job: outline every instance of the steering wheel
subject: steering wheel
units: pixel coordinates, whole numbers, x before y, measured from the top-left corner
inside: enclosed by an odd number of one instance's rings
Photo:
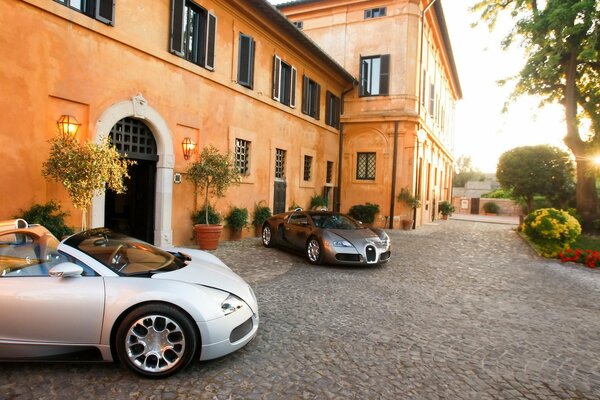
[[[119,272],[121,272],[128,264],[127,252],[123,245],[119,245],[112,253],[109,259],[111,266]]]

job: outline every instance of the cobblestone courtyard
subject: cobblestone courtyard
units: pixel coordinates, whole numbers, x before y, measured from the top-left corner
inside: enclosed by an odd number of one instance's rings
[[[393,254],[391,263],[373,268],[353,268],[310,265],[300,256],[262,247],[257,238],[222,244],[215,253],[254,286],[261,309],[261,325],[257,338],[242,350],[221,359],[203,363],[195,362],[184,372],[170,379],[156,381],[141,379],[116,364],[0,364],[0,399],[9,399],[289,399],[600,399],[600,271],[538,258],[508,225],[450,220],[428,225],[416,231],[391,231]]]

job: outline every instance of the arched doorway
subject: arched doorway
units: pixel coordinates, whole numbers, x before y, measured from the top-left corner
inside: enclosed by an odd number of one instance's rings
[[[112,128],[109,134],[111,141],[118,151],[128,159],[135,161],[134,165],[129,166],[128,172],[130,176],[125,182],[127,189],[126,193],[118,194],[111,191],[106,191],[105,204],[105,226],[112,229],[150,243],[154,243],[156,178],[157,164],[158,158],[156,141],[150,129],[142,120],[127,117],[118,121]]]

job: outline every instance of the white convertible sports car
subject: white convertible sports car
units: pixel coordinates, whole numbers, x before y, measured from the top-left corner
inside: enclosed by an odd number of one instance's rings
[[[147,243],[101,228],[78,233],[60,242],[43,226],[27,224],[24,220],[0,221],[0,360],[117,360],[144,377],[161,378],[177,373],[194,359],[206,360],[223,356],[242,347],[255,337],[259,322],[258,304],[251,287],[216,257],[206,252],[190,249],[159,249]]]

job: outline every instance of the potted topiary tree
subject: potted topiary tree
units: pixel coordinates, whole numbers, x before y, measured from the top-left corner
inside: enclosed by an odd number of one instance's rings
[[[442,219],[447,220],[450,215],[455,211],[455,207],[449,202],[447,201],[443,201],[439,203],[438,207],[439,211],[442,215]]]
[[[237,240],[241,238],[242,234],[242,229],[248,225],[248,209],[244,208],[233,207],[230,212],[226,217],[226,223],[228,227],[232,229],[231,236],[232,240]]]
[[[209,197],[211,194],[218,198],[223,197],[226,191],[230,186],[239,182],[240,177],[232,159],[229,155],[221,154],[214,146],[207,146],[201,152],[198,159],[190,164],[186,172],[187,177],[195,186],[194,194],[202,193],[203,197],[204,220],[202,222],[194,221],[194,228],[196,239],[200,248],[206,250],[213,250],[217,248],[223,227],[219,224],[211,224],[209,217]]]
[[[267,206],[260,203],[255,205],[254,211],[254,215],[253,219],[252,224],[255,228],[255,236],[261,236],[262,232],[262,226],[266,220],[272,216],[271,209]]]
[[[414,221],[413,216],[415,212],[416,208],[419,208],[421,204],[420,200],[416,196],[412,195],[408,188],[402,188],[398,196],[398,201],[405,203],[408,207],[409,211],[407,216],[401,220],[401,225],[403,230],[408,230],[412,229],[414,225]]]

